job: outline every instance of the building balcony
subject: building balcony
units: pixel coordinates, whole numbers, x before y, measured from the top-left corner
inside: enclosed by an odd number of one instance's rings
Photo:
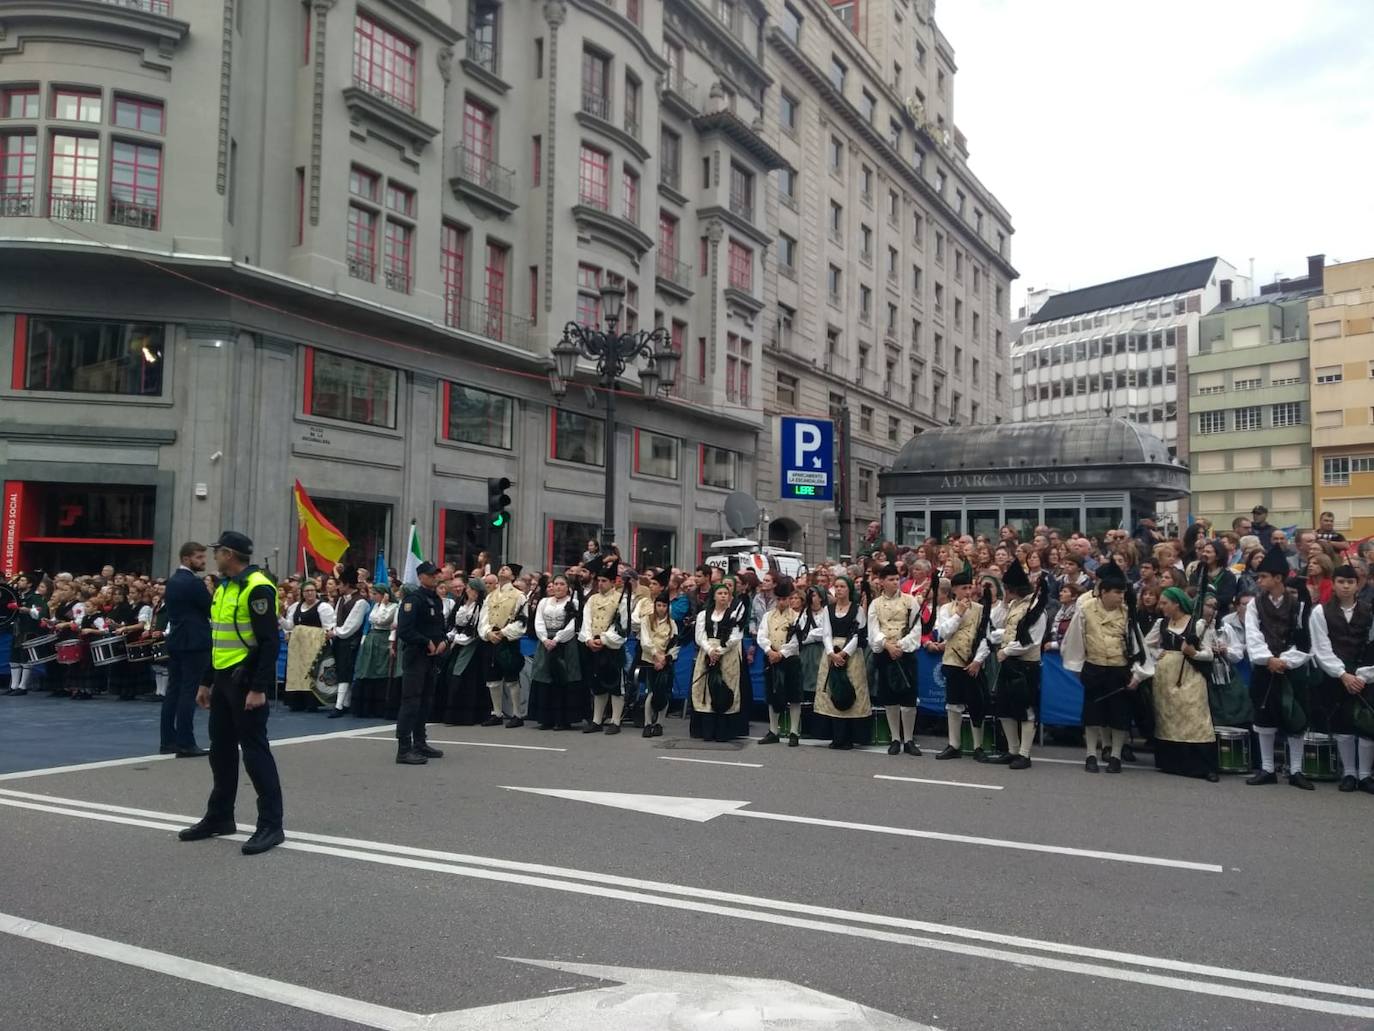
[[[585,114],[610,122],[612,109],[609,95],[596,91],[584,90],[582,94],[581,109]]]
[[[376,262],[372,257],[365,255],[347,254],[345,261],[349,277],[368,282],[374,282],[376,277]]]
[[[446,322],[450,327],[526,350],[531,346],[531,322],[500,307],[492,306],[470,298],[450,296],[446,305]]]
[[[515,211],[518,205],[514,198],[514,171],[499,164],[488,155],[479,152],[464,144],[460,144],[453,149],[453,174],[450,179],[450,185],[456,197],[479,205],[504,217]]]
[[[156,231],[159,227],[160,215],[158,207],[154,205],[139,204],[129,200],[111,197],[109,202],[108,219],[109,224]]]
[[[746,194],[732,191],[729,198],[729,210],[734,214],[750,222],[754,221],[754,206],[752,198]]]
[[[344,100],[354,124],[369,123],[383,136],[403,148],[407,147],[418,154],[440,133],[439,127],[428,124],[416,116],[414,100],[378,88],[356,76],[351,86],[343,90]]]
[[[11,192],[9,193],[0,193],[0,217],[36,217],[38,213],[37,196],[32,193]]]
[[[171,18],[173,5],[172,0],[98,0],[98,2],[108,5]]]
[[[82,222],[97,222],[99,218],[99,208],[96,196],[77,195],[58,193],[49,193],[47,206],[48,218],[59,221]]]
[[[584,186],[579,189],[579,204],[583,206],[604,212],[610,212],[609,193],[601,192]]]
[[[463,69],[471,78],[498,93],[506,93],[511,86],[500,75],[500,51],[495,43],[469,36],[466,42],[464,58],[461,62]]]
[[[684,262],[678,260],[671,254],[659,250],[656,257],[656,268],[657,286],[660,291],[678,297],[683,300],[689,299],[693,292],[691,266]]]
[[[624,120],[624,131],[630,136],[638,140],[640,136],[641,127],[638,119],[627,114]]]

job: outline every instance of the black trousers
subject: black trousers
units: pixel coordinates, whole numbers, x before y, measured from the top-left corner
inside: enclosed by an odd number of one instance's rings
[[[1080,677],[1084,692],[1082,721],[1084,726],[1108,727],[1115,730],[1128,731],[1131,723],[1132,693],[1125,689],[1131,677],[1130,667],[1100,666],[1085,662]]]
[[[233,683],[233,668],[215,671],[209,715],[210,765],[213,777],[213,785],[206,810],[206,818],[212,821],[233,820],[238,783],[239,755],[257,793],[258,829],[280,829],[283,824],[283,799],[277,768],[269,746],[267,727],[269,708],[266,704],[250,711],[245,709],[247,687]]]
[[[436,658],[427,654],[424,649],[410,645],[404,645],[402,655],[402,672],[400,706],[397,719],[397,738],[400,749],[408,749],[414,744],[424,744],[427,740],[426,726],[432,705],[437,674]]]
[[[202,651],[173,651],[169,653],[167,690],[161,704],[160,735],[160,747],[190,750],[196,747],[194,732],[195,697],[204,672],[210,667],[211,651],[207,649]]]

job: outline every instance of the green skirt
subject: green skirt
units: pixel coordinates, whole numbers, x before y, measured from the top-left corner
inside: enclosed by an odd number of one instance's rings
[[[354,672],[354,680],[375,679],[387,679],[398,671],[389,652],[389,636],[390,632],[389,628],[385,630],[370,629],[364,638],[355,663]]]

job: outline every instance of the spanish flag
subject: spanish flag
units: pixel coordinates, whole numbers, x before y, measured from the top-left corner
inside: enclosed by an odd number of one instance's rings
[[[294,495],[298,516],[302,549],[314,558],[320,570],[330,570],[342,558],[349,546],[349,542],[339,530],[322,515],[297,479],[294,486]]]

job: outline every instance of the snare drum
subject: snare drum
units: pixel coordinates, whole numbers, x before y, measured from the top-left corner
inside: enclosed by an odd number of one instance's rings
[[[100,667],[113,665],[126,661],[127,655],[127,647],[125,639],[117,634],[96,639],[90,642],[90,652],[93,666]]]
[[[53,633],[32,637],[24,641],[20,648],[24,655],[24,661],[22,665],[29,667],[41,666],[55,659],[57,654],[57,635]]]
[[[1250,733],[1246,729],[1224,726],[1215,727],[1218,755],[1218,771],[1227,774],[1248,774],[1251,770],[1250,745]]]
[[[1304,736],[1302,771],[1312,781],[1334,781],[1339,779],[1335,744],[1331,735],[1309,731]]]
[[[151,661],[155,663],[167,663],[169,656],[168,649],[165,638],[160,638],[151,639],[152,654]]]
[[[154,656],[154,641],[148,638],[129,641],[126,646],[128,662],[141,664],[151,662]]]
[[[71,638],[58,642],[56,651],[58,663],[64,665],[78,665],[87,657],[87,649],[86,642],[80,638]]]

